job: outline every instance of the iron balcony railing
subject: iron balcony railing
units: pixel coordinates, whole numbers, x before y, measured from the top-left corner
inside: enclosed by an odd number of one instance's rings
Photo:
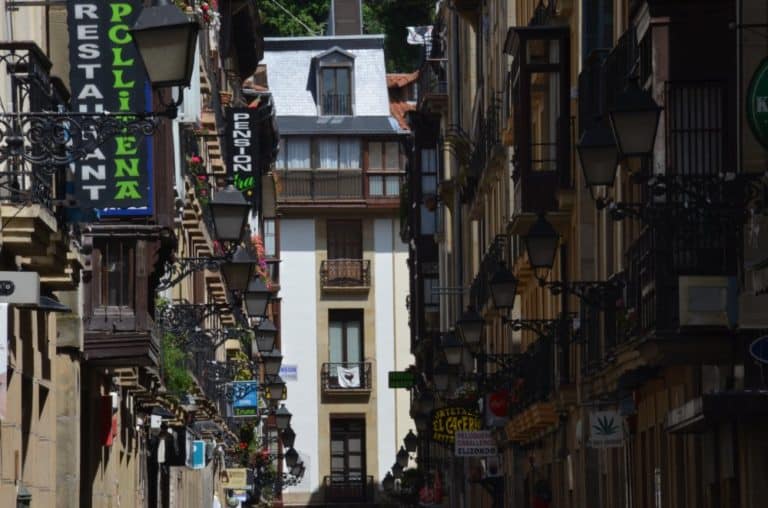
[[[360,200],[364,198],[363,185],[363,174],[361,169],[325,170],[298,170],[290,169],[275,171],[278,178],[277,193],[277,201],[306,200],[322,201],[327,200]]]
[[[357,475],[353,473],[339,473],[324,477],[324,490],[326,503],[372,503],[374,500],[374,481],[373,476],[369,476]]]
[[[331,288],[370,287],[370,260],[360,259],[330,259],[321,261],[320,271],[321,287],[325,289]]]
[[[345,362],[343,363],[324,363],[321,368],[322,388],[325,391],[370,391],[372,387],[371,362]]]
[[[482,309],[490,297],[490,280],[500,267],[503,258],[504,248],[506,244],[506,236],[502,235],[497,235],[483,257],[478,271],[470,287],[470,302],[478,310]]]
[[[331,116],[348,115],[352,114],[351,94],[333,94],[327,93],[322,95],[321,103],[322,105],[322,115]]]

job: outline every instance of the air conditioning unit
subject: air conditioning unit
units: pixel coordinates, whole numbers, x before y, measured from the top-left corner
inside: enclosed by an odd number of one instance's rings
[[[717,276],[679,276],[679,326],[715,326],[732,327],[737,324],[738,292],[738,287],[734,277]]]

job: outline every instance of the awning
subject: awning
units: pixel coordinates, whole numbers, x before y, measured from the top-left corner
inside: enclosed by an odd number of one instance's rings
[[[669,433],[697,433],[706,430],[710,425],[743,420],[768,419],[768,390],[751,390],[749,391],[726,392],[705,394],[700,397],[690,400],[681,406],[669,411],[666,420],[666,428]]]
[[[398,128],[398,124],[394,118],[386,116],[277,116],[278,129],[281,135],[393,135],[402,133]]]

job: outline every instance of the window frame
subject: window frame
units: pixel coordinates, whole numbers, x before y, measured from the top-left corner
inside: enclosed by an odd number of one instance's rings
[[[328,312],[328,363],[357,364],[361,364],[365,363],[364,313],[364,309],[330,309]],[[333,362],[331,358],[332,351],[332,347],[330,334],[331,326],[334,322],[342,323],[342,349],[341,354],[342,358],[342,362]],[[350,322],[359,324],[359,360],[351,361],[349,357],[347,334]]]
[[[335,48],[323,54],[318,58],[316,68],[316,80],[317,106],[318,116],[353,116],[355,109],[355,101],[354,56],[343,51],[338,48]],[[334,73],[334,90],[338,90],[336,72],[339,70],[346,70],[348,74],[349,94],[349,106],[345,114],[329,114],[324,111],[323,104],[323,99],[326,94],[324,82],[324,70],[332,70]]]
[[[400,188],[402,184],[403,168],[403,159],[404,155],[400,141],[396,139],[385,138],[383,139],[369,139],[365,141],[365,149],[366,155],[364,164],[366,175],[366,194],[369,198],[382,199],[392,199],[400,197]],[[396,145],[397,149],[397,165],[393,168],[388,167],[390,159],[387,155],[387,149],[388,145]],[[382,193],[378,194],[372,193],[371,180],[381,178],[381,183]],[[375,168],[371,166],[371,154],[375,151],[379,152],[381,167]],[[393,178],[398,178],[397,192],[388,193],[388,181]],[[373,150],[375,146],[379,150]]]

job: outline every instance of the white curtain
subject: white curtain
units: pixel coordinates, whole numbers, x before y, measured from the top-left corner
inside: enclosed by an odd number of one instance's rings
[[[317,142],[318,146],[319,162],[319,169],[338,169],[338,141],[334,138],[319,138]]]
[[[291,137],[286,140],[285,144],[287,145],[286,156],[286,164],[288,169],[310,169],[310,143],[308,138],[296,137]]]
[[[343,169],[358,169],[361,167],[360,162],[360,140],[356,138],[339,138],[339,167]]]

